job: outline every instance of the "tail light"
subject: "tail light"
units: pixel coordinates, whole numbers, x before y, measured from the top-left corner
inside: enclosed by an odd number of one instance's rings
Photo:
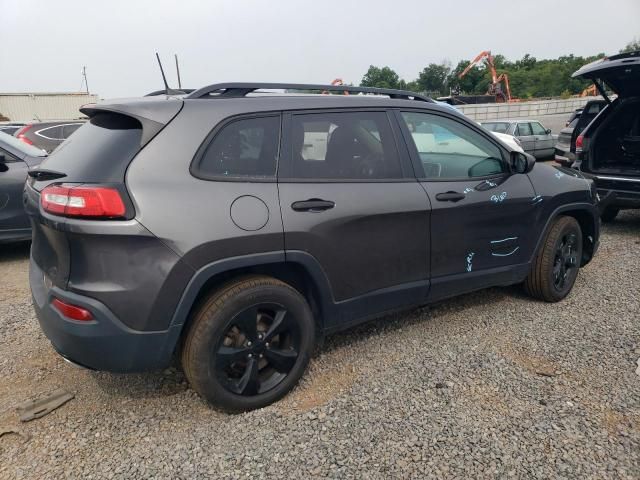
[[[583,147],[584,137],[581,133],[576,139],[575,145],[576,151],[577,152],[581,152]]]
[[[57,185],[44,188],[41,193],[41,204],[44,210],[49,213],[69,217],[75,217],[112,219],[123,218],[126,212],[126,208],[121,195],[117,189],[108,187],[75,186],[71,187]]]
[[[25,136],[26,132],[33,128],[33,124],[30,124],[23,127],[15,133],[15,136],[22,141],[30,145],[33,145],[33,143],[30,139]]]
[[[57,310],[65,317],[73,320],[82,321],[90,321],[94,319],[92,313],[88,310],[78,306],[71,304],[65,302],[57,298],[53,298],[51,303],[53,307]]]

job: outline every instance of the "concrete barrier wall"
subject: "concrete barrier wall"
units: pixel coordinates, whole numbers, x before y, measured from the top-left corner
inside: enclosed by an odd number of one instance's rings
[[[16,122],[20,121],[27,122],[36,120],[43,121],[71,120],[85,117],[78,109],[85,104],[97,102],[99,96],[80,93],[0,93],[0,114]]]
[[[460,105],[456,107],[467,116],[476,121],[518,118],[529,118],[538,119],[542,116],[549,115],[568,114],[585,105],[587,101],[595,99],[601,99],[601,97],[583,97],[567,99],[520,102],[497,104]]]

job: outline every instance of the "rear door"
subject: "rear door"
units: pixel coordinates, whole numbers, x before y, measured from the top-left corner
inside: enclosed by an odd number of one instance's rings
[[[4,149],[0,148],[0,154],[5,160],[0,162],[0,240],[3,235],[8,236],[19,233],[20,230],[29,230],[29,222],[24,210],[22,200],[22,193],[27,175],[28,167],[26,163],[21,159]]]
[[[541,158],[546,158],[552,156],[554,152],[554,140],[552,134],[538,122],[530,122],[530,126],[535,139],[535,156]]]
[[[431,301],[478,288],[513,281],[529,260],[534,245],[529,233],[534,211],[534,191],[527,175],[512,174],[508,166],[508,152],[487,132],[469,122],[440,114],[415,111],[403,111],[397,116],[410,147],[416,172],[431,201]]]
[[[514,135],[520,140],[522,147],[524,151],[530,154],[535,154],[535,137],[531,128],[529,122],[518,122],[516,126]]]
[[[420,303],[426,299],[428,279],[429,221],[430,207],[426,194],[414,177],[404,144],[400,144],[405,150],[399,150],[397,125],[391,123],[389,114],[382,110],[341,110],[287,114],[285,120],[285,132],[278,181],[287,259],[302,255],[311,256],[318,262],[328,278],[335,301],[347,306],[350,319],[412,303]],[[334,324],[343,321],[339,317],[330,319]]]

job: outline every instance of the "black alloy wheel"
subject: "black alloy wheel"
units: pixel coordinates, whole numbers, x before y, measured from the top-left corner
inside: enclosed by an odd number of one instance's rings
[[[248,307],[236,315],[231,322],[216,350],[215,357],[215,370],[221,383],[232,393],[240,395],[253,395],[265,393],[275,387],[284,379],[294,366],[298,357],[300,345],[300,334],[299,327],[292,314],[284,306],[271,303],[263,303]]]

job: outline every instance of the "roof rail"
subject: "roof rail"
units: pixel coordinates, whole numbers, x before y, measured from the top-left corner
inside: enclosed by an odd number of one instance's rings
[[[430,98],[410,91],[369,87],[358,87],[342,85],[301,84],[284,83],[222,83],[218,84],[213,84],[196,90],[188,95],[186,99],[217,98],[239,98],[261,89],[284,90],[309,90],[323,92],[328,91],[384,95],[396,99],[415,100],[429,102],[435,102]]]

